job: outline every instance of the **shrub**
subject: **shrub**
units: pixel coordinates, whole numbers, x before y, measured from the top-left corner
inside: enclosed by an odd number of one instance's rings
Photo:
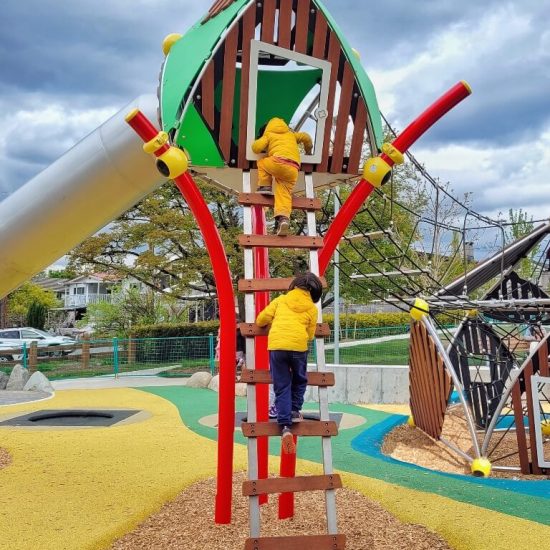
[[[208,336],[210,333],[216,335],[219,328],[219,321],[205,321],[203,322],[175,324],[162,324],[134,326],[132,330],[132,335],[136,338],[159,338],[178,337],[201,336]]]

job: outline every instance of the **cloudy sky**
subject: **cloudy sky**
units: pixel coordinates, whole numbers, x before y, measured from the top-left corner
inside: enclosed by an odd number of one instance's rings
[[[357,50],[375,86],[382,111],[397,129],[401,129],[443,92],[462,78],[470,83],[474,93],[420,140],[411,150],[433,175],[450,182],[457,195],[473,191],[473,209],[492,216],[519,206],[538,219],[550,216],[550,0],[487,0],[481,4],[478,0],[362,0],[326,0],[326,4]],[[162,59],[161,43],[166,33],[184,31],[210,8],[210,0],[3,0],[0,23],[0,200],[12,192],[138,94],[155,92]]]

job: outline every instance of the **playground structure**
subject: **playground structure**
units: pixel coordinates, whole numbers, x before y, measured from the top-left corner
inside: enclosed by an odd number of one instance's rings
[[[281,544],[298,544],[304,548],[344,548],[345,538],[337,531],[334,492],[341,480],[332,472],[331,437],[337,435],[337,426],[329,417],[326,389],[334,380],[325,370],[322,316],[320,310],[316,344],[317,372],[310,375],[309,383],[319,387],[320,419],[302,423],[293,429],[295,436],[320,436],[322,443],[324,475],[295,477],[295,456],[281,455],[280,478],[267,479],[267,437],[278,435],[276,424],[267,422],[267,385],[269,381],[266,333],[254,325],[254,318],[269,300],[269,292],[288,289],[288,279],[270,279],[268,248],[309,249],[309,269],[322,277],[349,226],[370,195],[390,181],[393,165],[402,163],[410,146],[435,122],[471,93],[463,81],[448,91],[389,144],[382,144],[382,121],[373,87],[357,56],[320,0],[216,1],[206,16],[184,35],[169,35],[164,44],[165,58],[157,101],[149,97],[133,102],[0,206],[0,243],[2,247],[0,296],[7,293],[130,207],[168,177],[174,181],[194,213],[211,258],[220,306],[221,343],[217,490],[214,516],[218,523],[230,523],[234,422],[235,295],[223,247],[213,220],[193,178],[197,176],[238,195],[243,208],[244,233],[239,239],[245,258],[245,272],[238,289],[245,293],[246,321],[240,328],[247,337],[247,368],[241,380],[248,383],[248,416],[242,432],[248,437],[249,478],[242,490],[250,499],[250,537],[246,548],[274,548]],[[545,471],[540,463],[542,440],[537,439],[534,421],[540,408],[524,397],[547,381],[531,375],[549,376],[546,339],[520,369],[515,366],[513,355],[502,347],[502,336],[489,336],[494,364],[490,383],[470,382],[455,350],[477,340],[465,336],[473,321],[467,320],[447,351],[429,317],[421,315],[411,331],[411,405],[416,426],[438,439],[452,389],[457,390],[475,442],[474,473],[488,473],[484,468],[488,441],[477,446],[476,428],[494,429],[508,400],[495,402],[495,393],[511,395],[518,435],[524,426],[522,406],[526,406],[529,427],[521,457],[523,471]],[[314,135],[313,153],[302,157],[302,170],[293,207],[307,212],[307,235],[268,236],[265,208],[272,206],[273,199],[255,193],[257,156],[248,148],[262,126],[272,116],[280,116]],[[274,540],[260,537],[259,507],[269,493],[280,493],[279,518],[293,516],[292,492],[313,489],[326,491],[327,535]],[[356,180],[363,173],[324,236],[318,236],[314,213],[322,208],[315,190]],[[461,297],[465,285],[437,294],[419,286],[407,295],[393,291],[390,300],[408,309],[415,297],[421,295],[433,309],[484,307],[482,302]],[[517,303],[505,302],[504,294],[491,301],[491,310],[518,312]],[[400,264],[394,268],[407,279],[419,266]],[[126,123],[143,139],[145,152],[155,155],[158,173]],[[35,204],[43,189],[48,188],[49,205]],[[360,165],[366,145],[369,158],[362,171]],[[152,123],[159,108],[161,132]],[[432,280],[431,288],[442,289],[440,280]],[[78,229],[71,233],[64,229],[67,223]],[[380,274],[390,280],[392,271]]]

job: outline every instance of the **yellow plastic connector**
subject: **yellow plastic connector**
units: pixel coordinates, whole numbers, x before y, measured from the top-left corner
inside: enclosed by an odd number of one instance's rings
[[[395,164],[402,164],[404,161],[404,155],[399,150],[395,148],[395,146],[389,143],[384,143],[382,146],[382,152],[388,156]]]
[[[177,41],[181,39],[183,35],[182,35],[178,33],[171,33],[165,37],[163,41],[162,48],[164,54],[166,57],[169,53],[172,47]]]
[[[411,317],[416,321],[422,320],[425,316],[429,314],[429,306],[427,302],[419,298],[417,298],[411,308],[410,313]]]
[[[546,436],[550,436],[550,420],[543,420],[541,423],[541,430],[543,435]]]
[[[187,171],[189,162],[187,156],[182,150],[172,146],[167,151],[157,158],[157,163],[156,161],[157,168],[162,175],[168,178],[173,179],[183,174]]]
[[[166,132],[160,131],[154,138],[144,144],[143,147],[144,152],[148,154],[153,154],[166,144],[168,141],[168,135]]]
[[[386,183],[389,179],[391,171],[391,167],[384,160],[379,157],[375,157],[367,160],[364,167],[363,174],[363,178],[373,186],[378,187]]]
[[[471,470],[472,474],[476,477],[489,477],[492,468],[491,463],[488,459],[484,457],[479,457],[481,458],[474,459],[471,465]]]
[[[473,318],[477,317],[478,313],[478,310],[476,309],[471,309],[467,311],[467,316],[471,318]]]
[[[415,426],[416,428],[415,420],[414,422],[414,417],[411,415],[410,415],[407,420],[407,425],[414,428]]]

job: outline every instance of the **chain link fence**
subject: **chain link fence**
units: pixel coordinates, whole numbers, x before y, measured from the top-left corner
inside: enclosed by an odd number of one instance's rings
[[[14,364],[21,364],[31,371],[39,370],[52,380],[65,378],[110,375],[108,376],[156,375],[169,377],[189,376],[198,371],[206,371],[216,374],[217,364],[215,355],[216,337],[211,334],[207,336],[165,338],[85,339],[71,345],[41,347],[34,344],[8,349],[0,348],[0,370],[9,373]],[[387,327],[342,329],[340,333],[339,350],[340,364],[375,365],[408,365],[409,325],[393,327]],[[334,363],[334,333],[326,341],[326,363]],[[310,347],[310,362],[315,360],[314,346]]]

